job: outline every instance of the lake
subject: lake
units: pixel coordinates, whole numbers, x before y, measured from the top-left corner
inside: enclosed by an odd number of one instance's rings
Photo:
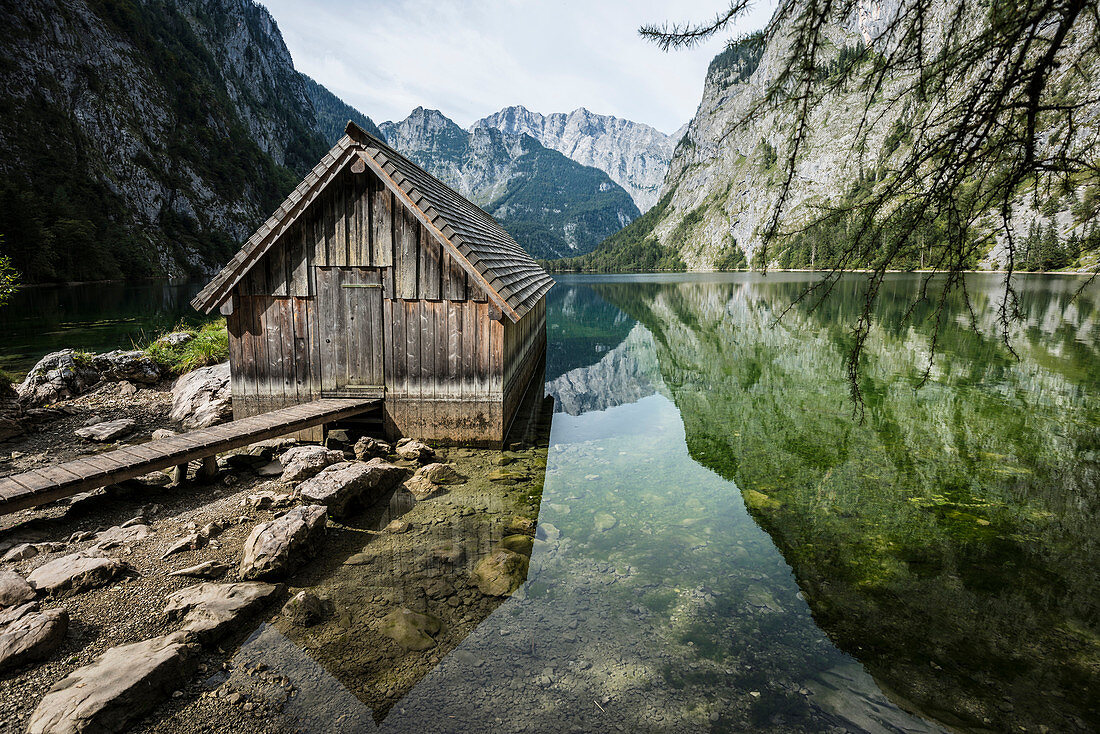
[[[182,321],[197,323],[203,319],[189,304],[190,299],[205,285],[205,281],[156,281],[89,283],[65,286],[29,286],[19,289],[10,303],[0,309],[0,368],[21,378],[45,354],[65,348],[94,352],[103,352],[118,348],[128,349],[171,328]]]
[[[846,277],[821,307],[790,306],[812,274],[746,274],[561,277],[549,296],[545,393],[553,397],[536,541],[527,581],[517,594],[463,619],[469,630],[441,660],[408,651],[401,676],[377,672],[377,656],[354,632],[368,624],[350,607],[357,587],[405,584],[430,608],[434,602],[405,577],[419,559],[394,559],[387,581],[336,560],[341,628],[284,635],[263,624],[236,656],[313,680],[313,688],[287,700],[278,727],[340,731],[918,732],[963,731],[1089,732],[1100,729],[1100,344],[1096,312],[1100,289],[1068,276],[1021,276],[1017,282],[1024,319],[1009,328],[1013,354],[1001,341],[996,309],[1000,276],[969,276],[973,315],[958,298],[947,302],[931,369],[932,306],[919,306],[905,319],[920,276],[892,275],[884,286],[864,356],[862,420],[856,415],[844,369],[852,326],[859,313],[861,276]],[[461,527],[482,528],[470,546],[489,549],[490,537],[467,506],[459,524],[434,527],[460,544]],[[187,300],[182,291],[171,297],[136,296],[134,311]],[[72,312],[50,323],[90,323],[96,319]],[[310,582],[325,586],[323,569]]]

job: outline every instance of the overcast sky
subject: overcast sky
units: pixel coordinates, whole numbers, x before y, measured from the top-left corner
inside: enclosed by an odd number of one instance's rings
[[[644,23],[705,20],[727,6],[725,0],[439,0],[411,2],[404,0],[261,0],[275,17],[297,67],[377,122],[401,119],[418,106],[438,109],[464,127],[504,107],[517,104],[542,113],[568,112],[580,107],[645,123],[670,134],[693,116],[700,98],[707,65],[731,35],[764,27],[775,0],[760,0],[736,29],[692,50],[664,53],[638,36],[637,28]]]

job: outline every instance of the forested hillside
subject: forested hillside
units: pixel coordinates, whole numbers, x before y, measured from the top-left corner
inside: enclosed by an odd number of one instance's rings
[[[4,249],[27,282],[205,274],[220,266],[326,150],[308,95],[270,14],[251,0],[180,0],[176,2],[120,0],[4,0],[5,41],[0,47],[0,227]]]

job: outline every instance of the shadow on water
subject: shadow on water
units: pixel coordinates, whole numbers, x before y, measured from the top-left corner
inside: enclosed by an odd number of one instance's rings
[[[329,612],[321,623],[302,628],[280,614],[256,630],[234,656],[232,674],[215,676],[209,683],[242,693],[248,700],[262,700],[279,712],[271,727],[280,731],[364,732],[385,726],[391,710],[509,598],[482,594],[470,577],[477,563],[517,532],[518,520],[535,518],[541,498],[553,402],[542,395],[542,374],[538,374],[513,423],[505,452],[456,448],[446,449],[445,460],[452,462],[467,479],[426,500],[417,501],[402,485],[385,501],[341,522],[330,522],[324,555],[292,580],[295,587],[307,588],[326,602]],[[403,646],[384,634],[379,622],[399,607],[432,617],[440,625],[423,648]],[[393,521],[408,522],[409,529],[396,532],[386,528]]]
[[[886,283],[866,357],[866,422],[853,422],[842,365],[860,302],[859,282],[851,278],[820,309],[797,308],[772,324],[805,283],[743,276],[721,282],[601,283],[592,290],[642,324],[653,340],[655,371],[649,377],[677,406],[691,459],[737,485],[752,516],[769,534],[793,572],[817,623],[841,649],[857,658],[895,700],[953,728],[970,730],[1085,731],[1100,727],[1100,531],[1100,361],[1095,288],[1071,301],[1079,282],[1070,278],[1021,278],[1024,320],[1012,334],[1019,361],[999,342],[994,305],[1000,288],[994,278],[972,278],[979,333],[971,331],[961,302],[950,303],[929,384],[919,387],[933,333],[929,309],[901,319],[916,291],[917,279],[900,275]]]

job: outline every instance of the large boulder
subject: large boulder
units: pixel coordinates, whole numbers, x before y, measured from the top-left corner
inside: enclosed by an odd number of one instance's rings
[[[131,722],[143,716],[185,684],[198,667],[199,645],[189,641],[186,631],[108,649],[89,665],[76,670],[52,686],[30,717],[27,727],[28,734],[76,734],[82,732],[117,732],[125,730]]]
[[[104,421],[78,429],[74,432],[78,437],[95,442],[109,442],[132,433],[136,426],[135,420],[127,418],[122,418],[116,420]]]
[[[389,443],[370,437],[363,436],[354,444],[353,449],[356,459],[362,460],[366,460],[377,457],[383,457],[387,455],[392,451],[392,447]]]
[[[280,458],[283,470],[279,480],[285,482],[296,482],[315,476],[326,467],[344,461],[344,456],[342,452],[315,445],[304,445],[290,448]]]
[[[515,591],[526,580],[529,568],[529,561],[526,556],[499,546],[491,554],[477,563],[472,574],[472,580],[483,594],[494,596],[505,596]]]
[[[154,384],[161,378],[161,368],[146,353],[140,350],[115,350],[93,357],[93,365],[100,374],[102,379],[112,381],[125,381],[144,384]]]
[[[46,355],[34,366],[17,389],[21,402],[28,406],[39,406],[53,403],[82,394],[100,381],[100,374],[93,364],[93,356],[68,349]]]
[[[445,484],[459,484],[466,481],[466,477],[458,473],[452,465],[436,462],[422,465],[405,484],[406,488],[419,500],[425,499],[433,495]]]
[[[283,576],[314,555],[323,539],[326,526],[326,507],[319,505],[308,505],[294,508],[275,520],[257,525],[246,539],[239,574],[242,579],[257,579]]]
[[[9,607],[19,605],[31,600],[36,596],[35,591],[23,577],[11,570],[0,570],[0,608]]]
[[[266,604],[270,599],[283,591],[284,586],[257,582],[225,583],[204,582],[169,594],[164,612],[170,620],[183,619],[183,630],[193,633],[203,644],[216,641],[233,630],[242,619],[254,613]]]
[[[232,416],[229,362],[197,369],[178,378],[172,388],[173,401],[169,418],[187,430],[207,427],[229,420]]]
[[[81,591],[105,585],[121,574],[127,571],[128,567],[117,559],[100,556],[85,552],[78,552],[50,561],[31,572],[27,579],[30,585],[38,591],[53,595],[75,594]]]
[[[330,514],[336,517],[345,516],[353,506],[369,506],[386,495],[404,478],[405,470],[380,458],[374,458],[367,462],[343,462],[327,467],[316,476],[298,485],[299,496],[303,499],[327,507]]]
[[[19,666],[34,660],[39,660],[47,656],[61,644],[67,631],[69,618],[66,610],[61,608],[40,610],[38,604],[31,602],[8,610],[0,614],[0,671]]]

